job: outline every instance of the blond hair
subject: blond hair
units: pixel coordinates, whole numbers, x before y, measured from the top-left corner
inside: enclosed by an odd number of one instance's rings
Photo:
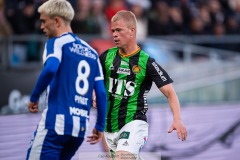
[[[132,27],[136,29],[137,21],[137,20],[133,12],[124,10],[120,10],[122,11],[119,11],[112,17],[111,22],[115,22],[121,19],[122,21],[123,19],[126,23],[127,27],[131,28]]]
[[[38,11],[41,15],[41,13],[45,13],[48,16],[52,18],[56,16],[58,16],[64,19],[64,21],[69,22],[69,24],[72,20],[74,16],[74,10],[69,2],[65,0],[49,0],[44,3],[38,8]]]

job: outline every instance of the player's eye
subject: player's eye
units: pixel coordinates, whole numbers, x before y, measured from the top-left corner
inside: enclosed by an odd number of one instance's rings
[[[45,20],[41,19],[40,20],[41,23],[45,23]]]

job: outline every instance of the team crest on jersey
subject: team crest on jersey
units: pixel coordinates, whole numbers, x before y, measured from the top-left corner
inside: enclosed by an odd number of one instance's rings
[[[133,73],[136,74],[140,73],[140,69],[141,71],[140,66],[136,65],[135,64],[132,68]]]
[[[130,69],[124,68],[118,68],[117,73],[122,74],[130,75]]]

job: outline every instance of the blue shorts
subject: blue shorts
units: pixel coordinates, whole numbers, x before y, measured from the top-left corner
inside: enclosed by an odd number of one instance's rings
[[[34,134],[34,137],[32,141],[31,140],[31,145],[29,149],[28,150],[26,160],[70,160],[83,142],[84,138],[80,137],[75,137],[68,135],[57,135],[57,133],[53,130],[42,129],[42,130],[37,129]]]

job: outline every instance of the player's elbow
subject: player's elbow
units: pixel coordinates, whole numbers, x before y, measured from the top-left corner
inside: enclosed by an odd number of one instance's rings
[[[48,60],[45,65],[45,68],[48,74],[48,76],[54,76],[55,74],[58,70],[59,65],[59,61],[55,58],[52,58],[48,59]]]

